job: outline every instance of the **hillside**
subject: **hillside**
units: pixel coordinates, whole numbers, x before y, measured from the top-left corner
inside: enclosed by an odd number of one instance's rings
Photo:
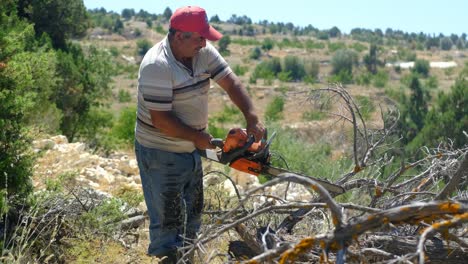
[[[258,177],[203,159],[205,200],[202,231],[186,250],[196,252],[196,263],[236,263],[250,259],[250,263],[380,263],[395,262],[462,263],[468,256],[467,218],[468,152],[467,137],[468,51],[465,36],[433,36],[395,31],[357,29],[347,36],[337,29],[291,28],[282,23],[255,23],[212,21],[213,25],[226,35],[222,41],[214,43],[246,87],[270,135],[276,132],[271,148],[271,164],[292,171],[272,179],[262,175]],[[146,50],[165,37],[168,25],[164,15],[134,14],[130,17],[96,9],[89,12],[92,26],[61,49],[55,49],[53,41],[35,35],[33,26],[23,23],[12,24],[5,39],[0,34],[0,43],[7,46],[8,56],[0,57],[0,83],[9,89],[0,90],[0,99],[12,99],[0,107],[6,117],[0,124],[7,131],[0,146],[25,146],[24,153],[13,152],[8,162],[0,162],[7,169],[27,155],[26,166],[31,165],[32,193],[15,204],[8,204],[8,195],[12,193],[9,176],[14,175],[14,180],[24,175],[5,172],[5,186],[0,189],[6,198],[5,216],[0,223],[0,235],[10,238],[2,243],[1,261],[20,263],[157,263],[157,259],[145,255],[148,242],[148,218],[142,194],[140,177],[133,150],[133,135],[139,62]],[[213,136],[223,138],[231,127],[244,127],[243,118],[220,87],[213,81],[209,96],[209,131]],[[339,193],[328,191],[311,177],[323,179],[341,186],[344,190]],[[17,87],[18,93],[9,93],[11,87]],[[15,117],[25,121],[16,125]]]

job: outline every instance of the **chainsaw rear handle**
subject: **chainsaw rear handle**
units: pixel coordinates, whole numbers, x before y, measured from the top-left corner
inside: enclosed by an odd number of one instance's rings
[[[212,138],[210,142],[213,145],[222,149],[224,145],[224,143],[223,139],[219,138]]]

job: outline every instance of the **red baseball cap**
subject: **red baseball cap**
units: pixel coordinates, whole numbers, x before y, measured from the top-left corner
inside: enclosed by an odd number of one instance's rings
[[[174,12],[170,19],[170,28],[186,32],[197,32],[203,37],[211,41],[216,41],[220,39],[223,35],[211,26],[208,22],[206,11],[202,8],[195,6],[186,6],[178,9]]]

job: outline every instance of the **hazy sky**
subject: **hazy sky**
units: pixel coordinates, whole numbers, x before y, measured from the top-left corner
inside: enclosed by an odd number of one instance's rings
[[[336,25],[343,32],[348,33],[351,29],[359,27],[373,30],[378,28],[384,31],[388,28],[409,32],[433,34],[443,33],[444,35],[468,33],[468,0],[331,0],[209,0],[190,1],[182,0],[83,0],[86,8],[91,9],[103,7],[107,10],[119,13],[125,8],[133,8],[137,12],[142,9],[154,14],[161,14],[167,6],[173,11],[181,6],[190,5],[196,5],[206,9],[209,18],[217,14],[224,22],[234,14],[238,16],[246,15],[254,22],[265,20],[272,22],[291,22],[297,26],[306,26],[310,24],[320,30],[329,29]]]

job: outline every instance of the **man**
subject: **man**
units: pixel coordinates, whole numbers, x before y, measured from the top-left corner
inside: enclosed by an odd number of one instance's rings
[[[147,254],[166,258],[166,263],[175,263],[177,259],[177,248],[182,246],[185,239],[194,239],[200,227],[203,202],[202,167],[200,157],[196,149],[202,150],[216,147],[211,144],[212,137],[206,130],[208,119],[208,94],[211,78],[223,88],[243,114],[246,120],[248,133],[254,136],[257,142],[263,137],[264,127],[259,121],[253,105],[240,81],[217,51],[207,40],[218,41],[223,35],[209,25],[205,10],[199,7],[187,6],[176,10],[170,20],[170,28],[167,36],[148,51],[141,63],[138,82],[138,103],[135,148],[146,203],[150,220],[150,243]]]

